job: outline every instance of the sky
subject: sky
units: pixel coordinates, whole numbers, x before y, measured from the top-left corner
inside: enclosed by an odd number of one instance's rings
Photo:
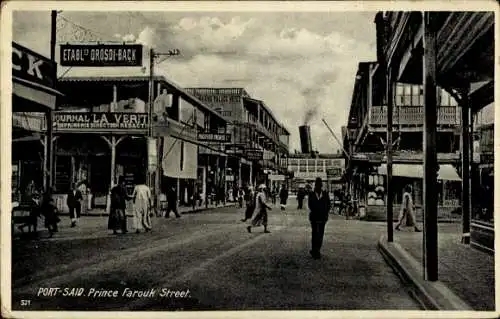
[[[263,100],[277,118],[290,132],[290,150],[300,149],[298,126],[306,123],[311,126],[313,148],[322,153],[336,152],[341,148],[321,120],[325,118],[337,137],[341,137],[341,126],[346,125],[358,62],[376,60],[375,12],[194,12],[89,12],[61,11],[57,21],[57,39],[59,43],[73,43],[97,41],[128,41],[144,44],[144,66],[147,66],[149,47],[163,53],[171,49],[179,49],[182,54],[167,59],[155,66],[155,73],[163,75],[173,82],[183,87],[243,87],[253,98]],[[49,57],[50,49],[50,11],[16,11],[13,15],[13,41]],[[75,68],[58,67],[58,74],[66,76],[148,75],[142,68]],[[83,33],[81,27],[90,30]]]

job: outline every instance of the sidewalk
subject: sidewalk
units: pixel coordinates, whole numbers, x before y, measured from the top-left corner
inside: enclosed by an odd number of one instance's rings
[[[495,311],[495,271],[494,256],[460,243],[461,237],[461,223],[438,224],[438,283],[433,283],[423,280],[423,233],[416,233],[406,229],[394,232],[394,244],[388,243],[385,236],[379,243],[379,248],[390,264],[406,278],[412,280],[415,287],[420,290],[421,298],[428,299],[427,302],[433,304],[438,308],[445,308],[444,310],[458,310],[468,306],[476,311]],[[455,309],[446,309],[451,307]]]
[[[70,227],[70,220],[68,214],[61,214],[61,221],[58,226],[59,232],[52,238],[48,238],[48,232],[44,225],[43,217],[38,219],[38,232],[41,240],[62,240],[85,239],[93,239],[111,236],[113,236],[107,228],[108,218],[105,209],[94,209],[86,214],[82,215],[78,224],[77,227]],[[207,209],[205,206],[196,208],[193,211],[192,207],[179,207],[179,212],[181,215],[197,213],[218,208],[229,207],[235,206],[235,203],[226,203],[226,205],[209,205]],[[22,233],[17,227],[17,223],[13,229],[13,237],[19,238]],[[132,227],[132,221],[130,212],[127,212],[128,222],[128,227]],[[169,221],[163,217],[153,217],[153,222],[156,219]],[[29,238],[28,234],[24,233],[24,237]],[[172,216],[171,220],[176,220]],[[25,230],[27,233],[27,228]]]
[[[187,214],[200,212],[216,208],[229,207],[236,206],[238,203],[227,202],[225,205],[221,204],[217,205],[213,204],[209,204],[208,207],[204,205],[195,207],[194,210],[190,205],[189,207],[185,206],[179,206],[178,210],[180,214]],[[82,216],[107,216],[106,208],[95,208],[82,214]],[[128,206],[126,212],[128,217],[133,217],[132,208]],[[68,216],[70,214],[67,212],[63,212],[58,215],[64,216]]]

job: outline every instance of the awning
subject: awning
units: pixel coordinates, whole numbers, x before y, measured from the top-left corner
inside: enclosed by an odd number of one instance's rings
[[[393,176],[405,177],[414,178],[418,178],[423,179],[424,174],[424,170],[423,165],[413,164],[393,164]],[[461,181],[461,179],[458,175],[455,169],[452,165],[448,164],[439,164],[438,180]],[[386,164],[382,164],[378,169],[378,174],[383,175],[387,175],[387,168]]]
[[[19,83],[13,81],[12,93],[16,96],[36,103],[44,106],[54,111],[56,104],[56,94],[48,93],[44,91]],[[13,105],[13,112],[20,111],[24,111],[24,109],[19,108],[18,105]],[[43,109],[42,108],[35,110],[39,112],[44,110]],[[30,111],[30,109],[25,111]]]
[[[164,139],[164,152],[162,162],[163,173],[166,177],[185,179],[197,179],[198,155],[198,146],[194,144],[177,139],[167,135]]]

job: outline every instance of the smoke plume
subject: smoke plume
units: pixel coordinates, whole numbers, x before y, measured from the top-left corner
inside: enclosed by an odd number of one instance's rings
[[[329,102],[324,100],[324,93],[327,87],[334,83],[337,79],[337,74],[333,72],[325,72],[316,75],[313,79],[311,86],[304,88],[301,92],[305,99],[306,103],[305,108],[304,121],[304,125],[308,125],[318,114],[320,107]]]

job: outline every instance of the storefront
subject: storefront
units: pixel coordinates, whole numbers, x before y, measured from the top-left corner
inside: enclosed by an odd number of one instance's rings
[[[63,95],[55,89],[56,85],[57,63],[29,49],[12,42],[12,180],[12,193],[15,200],[25,200],[35,190],[40,192],[51,178],[51,174],[50,147],[51,143],[47,143],[47,136],[53,134],[51,129],[48,134],[44,129],[44,124],[47,119],[51,120],[52,111],[56,108],[56,98]]]
[[[367,165],[363,169],[358,168],[354,176],[354,187],[356,190],[359,201],[359,209],[360,217],[367,220],[386,220],[386,202],[387,198],[386,189],[387,188],[386,181],[387,169],[386,164]],[[399,212],[400,206],[402,202],[403,188],[408,185],[412,187],[412,195],[417,211],[416,215],[419,220],[422,218],[423,188],[423,176],[424,170],[422,164],[395,163],[393,166],[393,177],[391,185],[394,193],[394,200],[393,204],[395,212]],[[446,220],[460,219],[460,193],[461,180],[455,168],[450,164],[440,164],[438,175],[439,193],[438,195],[439,219]],[[397,220],[399,214],[394,214],[394,219]]]
[[[55,170],[54,187],[56,203],[61,211],[66,211],[65,198],[74,183],[84,192],[84,211],[95,207],[104,208],[108,205],[108,195],[111,188],[121,175],[126,179],[128,195],[132,194],[133,188],[140,177],[145,178],[147,171],[147,143],[148,118],[146,113],[100,112],[55,112],[54,119],[55,137]]]

